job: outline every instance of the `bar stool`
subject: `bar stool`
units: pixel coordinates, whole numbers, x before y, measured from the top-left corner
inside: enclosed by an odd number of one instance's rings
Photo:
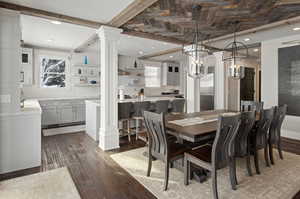
[[[184,99],[174,99],[171,103],[171,112],[177,113],[181,113],[184,112],[184,107],[186,100]]]
[[[150,101],[139,101],[141,102],[136,102],[133,104],[133,108],[134,112],[133,111],[132,119],[134,119],[136,124],[136,140],[138,139],[139,129],[139,121],[143,121],[144,120],[143,116],[143,112],[146,111],[148,111],[150,109],[150,105],[151,105]]]
[[[118,103],[118,120],[122,122],[122,129],[123,133],[125,132],[124,127],[124,122],[128,123],[127,124],[127,134],[129,142],[131,141],[130,124],[130,122],[133,105],[131,102],[126,102],[122,103]]]
[[[168,112],[169,104],[169,100],[159,100],[155,102],[155,108],[154,112],[160,114],[162,113],[167,114]]]

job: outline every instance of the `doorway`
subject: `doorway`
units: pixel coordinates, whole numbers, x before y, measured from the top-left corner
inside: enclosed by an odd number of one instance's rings
[[[240,80],[240,100],[243,101],[255,101],[255,68],[245,68],[245,76],[244,78]]]

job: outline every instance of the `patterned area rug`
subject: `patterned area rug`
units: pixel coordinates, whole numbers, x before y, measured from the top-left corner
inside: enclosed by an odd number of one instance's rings
[[[62,168],[53,170],[44,172],[22,177],[0,182],[0,199],[63,199],[80,199],[78,192],[72,179],[67,168]]]
[[[235,192],[231,189],[227,168],[218,171],[218,185],[219,197],[223,199],[291,199],[300,189],[300,156],[289,153],[284,153],[284,160],[277,159],[279,154],[275,153],[275,165],[267,168],[263,159],[263,155],[261,152],[260,157],[261,176],[256,174],[254,176],[250,177],[246,175],[246,167],[244,159],[237,159],[237,166],[238,188]],[[201,184],[193,180],[190,181],[190,185],[185,186],[183,182],[183,173],[176,169],[170,169],[169,186],[167,191],[163,191],[164,173],[164,164],[160,161],[153,161],[152,170],[150,177],[146,177],[147,163],[147,158],[141,154],[147,149],[143,148],[137,149],[121,153],[111,155],[112,159],[113,159],[130,174],[142,184],[159,199],[168,199],[166,198],[179,199],[187,198],[190,199],[207,199],[212,198],[211,185],[211,179]],[[254,167],[252,158],[252,166]],[[253,173],[255,171],[253,167]]]

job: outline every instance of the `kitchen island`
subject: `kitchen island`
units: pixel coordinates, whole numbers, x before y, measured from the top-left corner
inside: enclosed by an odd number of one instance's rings
[[[86,108],[86,133],[92,138],[96,141],[99,141],[100,118],[100,100],[85,100]],[[144,97],[143,101],[149,101],[153,103],[160,100],[167,100],[172,101],[175,99],[179,99],[179,98],[167,96],[158,96],[154,97]],[[129,99],[119,100],[118,103],[133,102],[131,103],[140,102],[142,101],[140,99],[136,98],[131,98],[133,99]]]

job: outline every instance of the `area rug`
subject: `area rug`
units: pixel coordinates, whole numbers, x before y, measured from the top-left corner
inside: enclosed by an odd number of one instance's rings
[[[246,167],[244,159],[237,159],[237,166],[238,188],[235,192],[231,189],[227,168],[218,171],[218,184],[219,198],[226,199],[291,199],[300,189],[300,156],[289,153],[284,153],[284,160],[279,160],[276,152],[275,165],[266,168],[263,158],[263,154],[260,154],[260,159],[261,175],[254,174],[254,176],[250,177],[246,175]],[[201,184],[193,180],[186,187],[183,182],[184,176],[182,172],[174,168],[170,170],[168,191],[163,191],[164,173],[164,164],[158,160],[153,162],[151,176],[146,178],[147,162],[147,158],[141,154],[147,149],[143,148],[137,149],[121,153],[111,155],[111,158],[115,161],[159,199],[166,199],[170,198],[175,199],[207,199],[212,198],[211,185],[211,178]],[[255,171],[253,167],[253,173]]]
[[[71,177],[67,168],[62,168],[53,170],[44,172],[22,177],[0,182],[0,199],[63,199],[80,199],[79,194]]]
[[[80,132],[85,131],[85,125],[74,125],[76,126],[71,126],[55,128],[47,129],[43,129],[43,131],[42,131],[44,136],[50,136],[64,134]]]

